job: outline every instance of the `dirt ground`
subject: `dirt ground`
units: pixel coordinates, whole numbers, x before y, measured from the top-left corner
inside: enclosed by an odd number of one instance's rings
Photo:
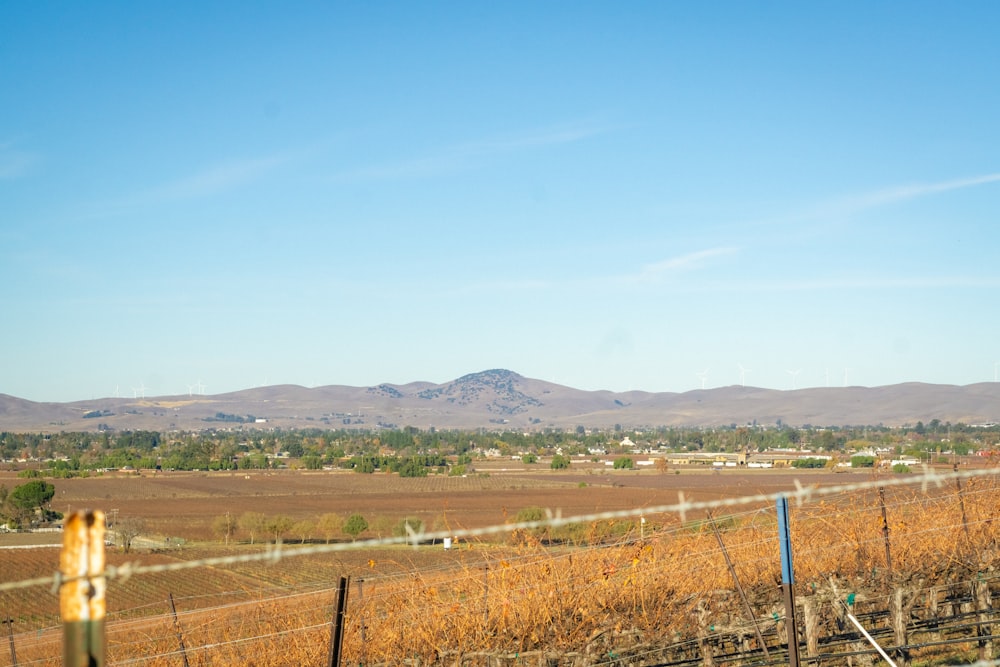
[[[380,473],[369,475],[340,471],[110,473],[86,478],[53,480],[56,491],[51,507],[60,512],[96,508],[118,518],[141,517],[148,533],[191,541],[218,539],[211,530],[214,519],[227,513],[238,516],[246,512],[287,515],[294,520],[315,520],[327,512],[345,516],[360,512],[372,527],[367,536],[376,538],[376,532],[389,531],[404,517],[420,518],[428,530],[461,530],[500,524],[513,519],[522,508],[539,507],[569,516],[674,504],[682,492],[685,500],[694,502],[795,490],[796,479],[803,485],[835,485],[867,480],[869,473],[833,473],[824,471],[724,470],[689,469],[663,473],[652,471],[614,471],[600,468],[566,471],[522,468],[505,470],[499,465],[478,467],[478,473],[463,477],[433,475],[423,478],[406,478]],[[0,483],[10,488],[21,482],[11,473],[0,473]],[[0,546],[17,543],[17,536],[0,534]]]

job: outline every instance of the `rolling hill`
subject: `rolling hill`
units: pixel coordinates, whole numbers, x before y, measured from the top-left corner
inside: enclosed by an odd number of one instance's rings
[[[393,428],[488,429],[599,428],[620,425],[626,429],[661,426],[706,427],[748,423],[826,426],[869,425],[899,426],[937,419],[943,422],[976,424],[1000,421],[1000,383],[982,383],[964,386],[908,383],[877,387],[814,388],[784,391],[738,386],[674,393],[585,391],[523,376],[508,370],[495,369],[470,374],[443,384],[423,382],[356,387],[335,385],[307,388],[295,385],[278,385],[213,395],[107,398],[66,403],[38,403],[0,393],[0,430],[23,432],[94,431],[100,429],[192,430],[235,427],[282,428]]]

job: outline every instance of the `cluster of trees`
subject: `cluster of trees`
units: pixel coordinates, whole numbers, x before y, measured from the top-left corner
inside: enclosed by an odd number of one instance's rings
[[[61,519],[63,515],[50,509],[49,504],[55,493],[54,486],[49,482],[39,479],[34,479],[26,483],[21,484],[9,490],[4,486],[0,486],[0,524],[12,530]]]
[[[235,541],[245,541],[250,543],[283,541],[290,537],[304,543],[318,539],[327,543],[346,536],[353,540],[370,530],[381,536],[406,536],[410,530],[419,534],[423,529],[423,521],[412,517],[407,517],[389,526],[381,519],[371,524],[361,513],[354,513],[346,517],[333,513],[325,513],[314,520],[310,519],[295,520],[284,514],[267,515],[257,512],[248,511],[238,516],[229,513],[216,517],[213,523],[213,531],[218,538],[228,544]]]

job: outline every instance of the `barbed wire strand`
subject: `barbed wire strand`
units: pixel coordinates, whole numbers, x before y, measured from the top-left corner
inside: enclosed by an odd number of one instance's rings
[[[540,520],[491,525],[479,528],[450,531],[418,532],[409,527],[406,536],[292,548],[286,547],[280,541],[257,553],[214,557],[173,563],[144,565],[137,561],[106,567],[104,578],[126,581],[133,576],[254,562],[277,563],[284,559],[298,556],[353,551],[397,545],[415,545],[421,542],[442,540],[446,538],[467,539],[541,528],[618,519],[630,519],[649,514],[677,514],[685,524],[689,513],[773,502],[782,497],[793,500],[798,508],[813,499],[886,487],[920,486],[925,493],[931,485],[941,488],[946,481],[1000,476],[1000,467],[941,473],[925,466],[921,474],[890,479],[880,479],[850,484],[825,486],[803,485],[798,478],[793,479],[794,489],[766,494],[755,494],[709,501],[693,501],[686,498],[683,491],[679,491],[677,503],[564,517],[560,510],[546,510],[547,516]],[[0,584],[0,592],[50,584],[55,591],[64,582],[72,580],[57,573],[51,576]]]

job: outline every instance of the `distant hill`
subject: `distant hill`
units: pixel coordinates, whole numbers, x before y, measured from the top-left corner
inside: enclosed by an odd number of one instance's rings
[[[937,419],[943,422],[977,424],[1000,421],[1000,382],[962,386],[909,383],[878,387],[815,388],[784,391],[738,386],[674,393],[585,391],[522,376],[509,370],[495,369],[466,375],[445,384],[418,382],[403,385],[381,384],[372,387],[278,385],[216,395],[166,396],[137,399],[111,398],[65,403],[40,403],[0,394],[0,430],[22,432],[93,431],[100,429],[192,430],[246,426],[265,428],[402,428],[477,429],[610,428],[617,424],[627,429],[663,426],[705,427],[747,423],[826,426],[869,425],[899,426]]]

